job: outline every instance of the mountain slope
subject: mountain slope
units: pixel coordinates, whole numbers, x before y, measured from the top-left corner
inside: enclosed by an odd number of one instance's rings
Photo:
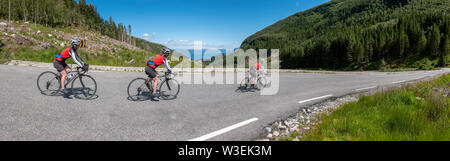
[[[385,61],[392,67],[416,67],[418,62],[424,58],[433,60],[434,65],[445,65],[448,61],[448,42],[450,15],[450,2],[446,0],[334,0],[303,12],[296,13],[250,36],[242,43],[241,48],[246,49],[252,48],[257,49],[280,49],[281,68],[319,68],[352,70],[359,69],[378,69]]]
[[[121,23],[116,23],[111,17],[105,21],[96,10],[96,7],[92,4],[87,4],[85,0],[62,0],[58,1],[50,0],[0,0],[0,59],[7,60],[16,59],[46,62],[53,61],[55,54],[61,52],[72,38],[78,38],[87,40],[87,47],[81,50],[81,54],[85,57],[90,64],[103,65],[128,66],[143,66],[146,60],[159,53],[164,46],[131,36],[131,25],[127,26]]]
[[[56,54],[67,48],[71,39],[75,37],[86,40],[87,44],[85,48],[82,48],[78,51],[82,58],[90,64],[101,65],[126,66],[141,66],[145,65],[145,61],[159,53],[160,49],[165,46],[157,44],[151,44],[151,48],[145,50],[125,42],[119,41],[94,31],[85,30],[74,27],[55,28],[31,24],[24,22],[16,21],[18,22],[11,22],[8,26],[4,25],[0,25],[0,59],[6,60],[10,60],[14,59],[19,60],[24,60],[44,62],[50,62],[54,60]],[[6,21],[0,19],[0,23],[5,23]]]
[[[115,22],[111,16],[105,21],[97,11],[96,5],[91,4],[87,4],[86,0],[57,0],[59,1],[51,0],[0,0],[0,17],[6,20],[30,22],[32,24],[40,24],[46,27],[57,28],[76,27],[84,31],[92,31],[97,32],[103,35],[119,41],[134,45],[151,52],[156,52],[156,49],[159,45],[131,36],[133,26],[124,24],[119,22]]]

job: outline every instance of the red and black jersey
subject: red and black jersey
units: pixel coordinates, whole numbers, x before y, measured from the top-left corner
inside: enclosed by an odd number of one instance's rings
[[[61,62],[65,62],[65,60],[71,57],[70,53],[71,47],[66,48],[62,53],[56,55],[56,60],[60,61]]]
[[[164,63],[164,55],[160,55],[156,56],[153,60],[147,62],[147,66],[151,67],[155,69],[156,68],[160,65]]]

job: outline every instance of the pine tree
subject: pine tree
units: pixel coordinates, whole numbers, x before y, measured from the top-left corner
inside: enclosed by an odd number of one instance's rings
[[[449,50],[449,44],[450,42],[448,38],[448,35],[444,35],[443,38],[440,49],[440,55],[439,64],[441,67],[445,67],[447,66]]]
[[[415,46],[415,51],[418,55],[422,55],[426,47],[427,41],[425,34],[426,33],[422,30],[420,30],[419,33],[419,35],[417,43]]]
[[[435,24],[434,24],[431,29],[431,32],[429,38],[429,43],[428,47],[429,55],[432,56],[437,56],[439,53],[440,37],[441,39],[440,34],[439,27]]]

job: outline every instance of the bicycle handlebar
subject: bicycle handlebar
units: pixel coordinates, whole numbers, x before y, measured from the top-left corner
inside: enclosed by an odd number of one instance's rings
[[[85,70],[81,67],[76,67],[78,73],[83,74],[87,73],[86,72],[86,70]],[[81,71],[80,72],[80,70],[81,70]]]
[[[164,72],[164,75],[160,76],[162,77],[170,77],[171,75],[176,76],[176,74],[172,72]]]

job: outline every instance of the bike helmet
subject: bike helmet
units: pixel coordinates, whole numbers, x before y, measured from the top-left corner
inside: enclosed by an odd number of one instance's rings
[[[81,42],[80,40],[76,39],[72,39],[70,44],[73,46],[80,46]]]
[[[264,59],[262,57],[260,60],[260,63],[264,63]]]
[[[171,53],[170,49],[164,48],[162,50],[162,54],[167,55],[169,55]]]

